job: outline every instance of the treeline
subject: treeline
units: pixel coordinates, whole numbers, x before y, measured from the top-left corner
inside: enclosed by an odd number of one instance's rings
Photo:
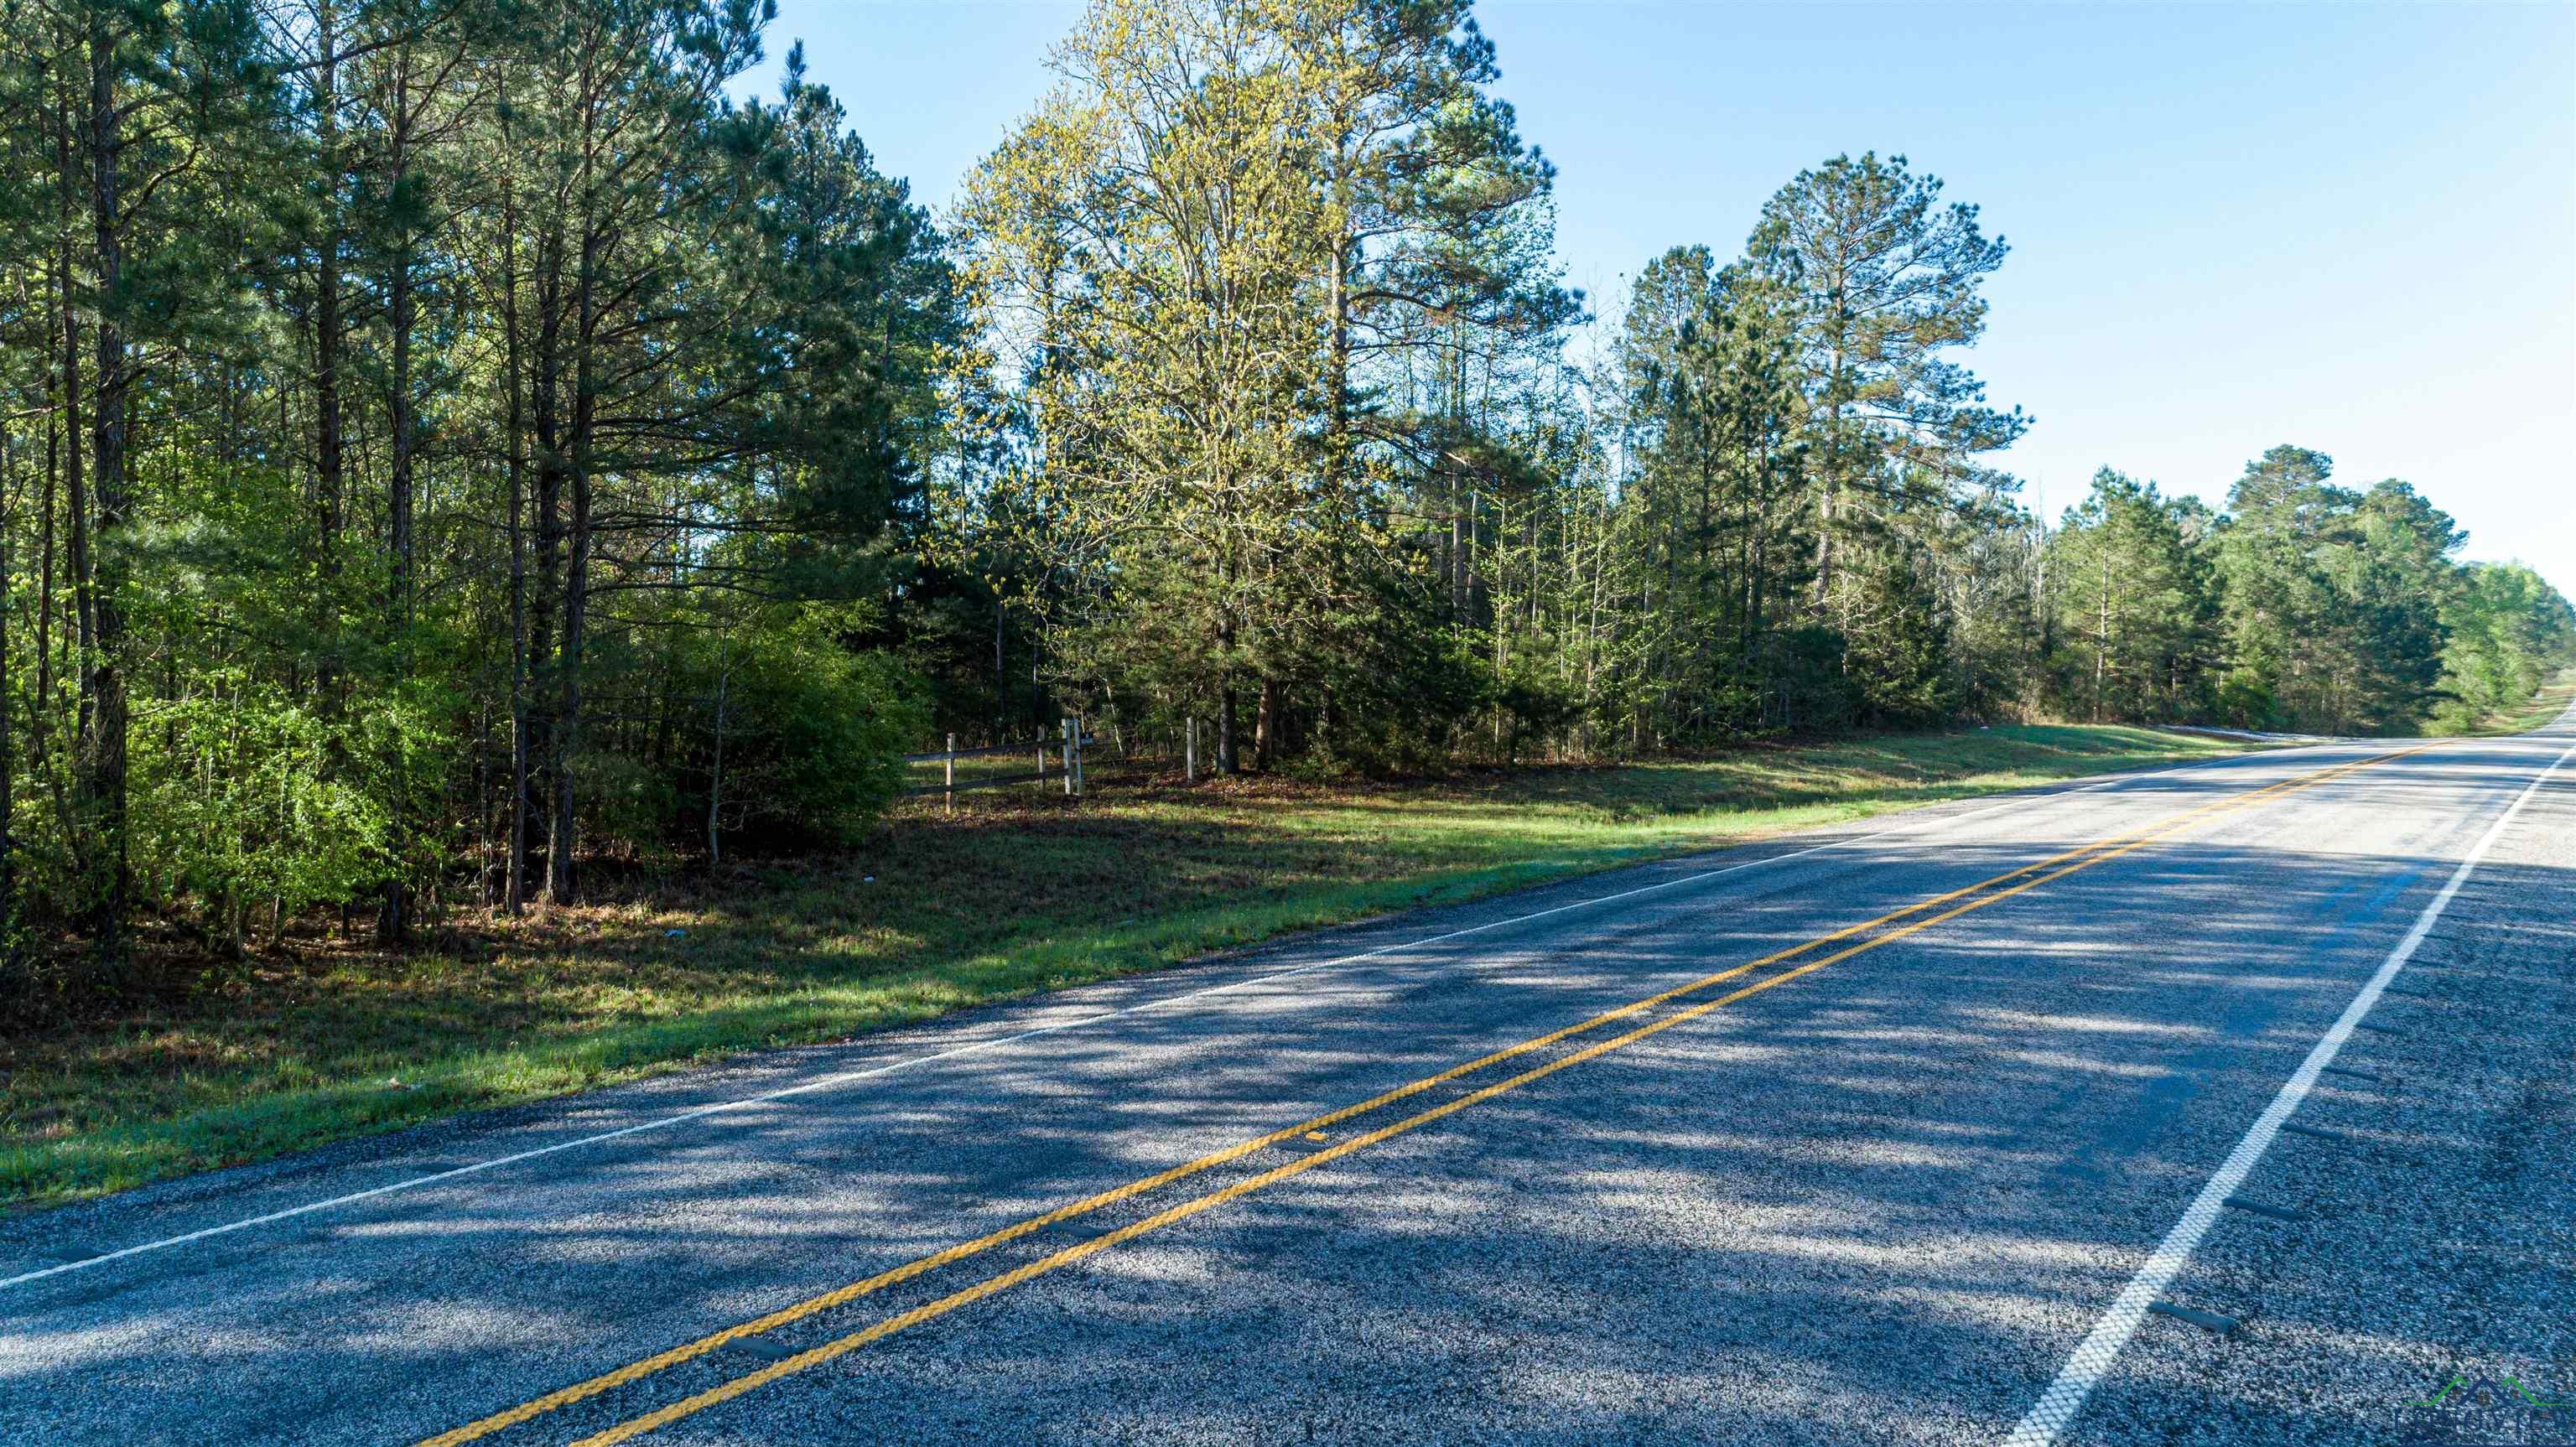
[[[1495,92],[1496,58],[1460,0],[1100,0],[1057,53],[1058,86],[969,180],[954,239],[973,319],[957,410],[959,462],[935,473],[934,555],[995,642],[988,658],[943,648],[925,655],[947,716],[1026,722],[1010,660],[1031,665],[1024,687],[1090,713],[1213,718],[1226,764],[1404,770],[1469,752],[1508,759],[1540,747],[1578,755],[1718,742],[1754,734],[2042,714],[2343,731],[2458,726],[2523,696],[2576,648],[2568,605],[2527,569],[2459,567],[2452,523],[2403,483],[2337,490],[2320,455],[2279,448],[2248,468],[2225,517],[2111,475],[2053,531],[1992,461],[2031,421],[1991,403],[1962,358],[1987,324],[1982,289],[2008,248],[1903,157],[1839,156],[1790,180],[1734,255],[1685,245],[1647,262],[1609,323],[1563,286],[1552,253],[1552,169]]]
[[[2521,565],[2459,565],[2449,557],[2465,540],[2450,520],[2406,483],[2391,478],[2360,492],[2330,484],[2331,460],[2315,451],[2282,445],[2250,464],[2229,495],[2225,514],[2105,469],[2041,551],[2052,607],[2041,685],[2051,707],[2068,716],[2129,721],[2218,722],[2252,728],[2347,734],[2455,733],[2525,701],[2576,654],[2576,615],[2544,579]]]
[[[2113,475],[2051,530],[1992,459],[2028,427],[1965,368],[2005,246],[1902,157],[1836,157],[1785,185],[1739,252],[1682,246],[1650,262],[1604,322],[1553,262],[1553,165],[1522,137],[1466,0],[1096,0],[1056,52],[1057,85],[968,180],[943,235],[791,55],[776,99],[731,99],[769,17],[754,1],[0,0],[0,876],[7,982],[22,1001],[128,988],[138,923],[230,948],[318,913],[398,939],[446,911],[579,899],[584,871],[846,840],[892,797],[900,753],[944,734],[1017,741],[1071,712],[1130,737],[1200,718],[1220,768],[1392,772],[1468,757],[1598,756],[1784,732],[2041,714],[2405,731],[2514,703],[2576,648],[2567,604],[2526,569],[2459,567],[2451,523],[2401,483],[2338,490],[2318,455],[2280,448],[2250,468],[2223,516]]]

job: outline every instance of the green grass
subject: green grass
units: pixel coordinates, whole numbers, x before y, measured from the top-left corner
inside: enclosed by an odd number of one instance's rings
[[[0,1041],[0,1208],[49,1204],[448,1115],[652,1074],[751,1048],[844,1038],[973,1004],[1148,969],[1285,932],[1482,895],[1721,842],[2091,773],[2234,752],[2236,743],[2114,727],[2023,726],[1872,738],[1607,768],[1534,768],[1425,783],[1323,786],[1268,779],[1182,787],[1171,777],[1114,780],[1096,765],[1091,798],[1005,788],[968,796],[955,817],[919,809],[892,818],[866,848],[828,861],[744,865],[680,884],[638,885],[628,899],[468,929],[437,951],[395,955],[314,938],[293,940],[220,988],[118,1020]]]

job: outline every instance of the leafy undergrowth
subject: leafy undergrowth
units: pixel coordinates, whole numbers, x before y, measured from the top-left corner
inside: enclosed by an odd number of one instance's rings
[[[739,865],[686,881],[634,886],[628,898],[459,931],[436,951],[389,953],[321,938],[292,939],[218,990],[107,1022],[0,1042],[0,1207],[52,1203],[487,1106],[558,1094],[764,1046],[837,1039],[1004,997],[1166,965],[1233,944],[1420,904],[1455,901],[1703,845],[2060,778],[2234,751],[2231,742],[2115,727],[2023,726],[1745,749],[1700,759],[1491,772],[1426,783],[1320,786],[1267,778],[1183,786],[1172,776],[1096,777],[1089,799],[1005,789],[970,796],[953,817],[928,809],[892,818],[863,849],[833,860]]]

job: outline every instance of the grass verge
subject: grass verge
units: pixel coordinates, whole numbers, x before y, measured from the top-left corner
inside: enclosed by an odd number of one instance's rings
[[[2516,735],[2538,729],[2553,722],[2567,710],[2572,700],[2576,700],[2576,669],[2560,672],[2555,680],[2542,686],[2528,703],[2518,710],[2505,710],[2490,716],[2469,732],[2474,736],[2487,737]]]
[[[1164,966],[1220,948],[1417,905],[1453,902],[1723,842],[2058,779],[2237,752],[2236,742],[2117,727],[2022,726],[1856,739],[1604,768],[1533,768],[1424,783],[1322,786],[1256,779],[1182,787],[1171,777],[1097,778],[1091,798],[992,790],[955,815],[902,812],[864,849],[833,860],[730,867],[712,876],[633,889],[629,898],[466,929],[434,951],[388,953],[316,938],[294,939],[196,995],[117,1020],[0,1040],[0,1210],[51,1204],[437,1118],[663,1072],[748,1049],[844,1038],[988,1001]]]

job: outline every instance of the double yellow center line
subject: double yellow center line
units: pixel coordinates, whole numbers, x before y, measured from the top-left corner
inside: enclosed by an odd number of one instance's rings
[[[417,1447],[458,1447],[707,1354],[877,1293],[948,1265],[1278,1145],[1321,1133],[1334,1126],[1760,970],[1866,934],[1864,939],[1599,1041],[1037,1259],[579,1440],[573,1447],[604,1447],[633,1438],[977,1301],[1619,1049],[1817,970],[2143,847],[2199,820],[2331,781],[2357,770],[2422,751],[2415,747],[2326,768],[2171,815],[2140,832],[2099,840],[1668,989],[1345,1106],[1059,1207],[957,1245],[685,1343],[429,1438]]]

